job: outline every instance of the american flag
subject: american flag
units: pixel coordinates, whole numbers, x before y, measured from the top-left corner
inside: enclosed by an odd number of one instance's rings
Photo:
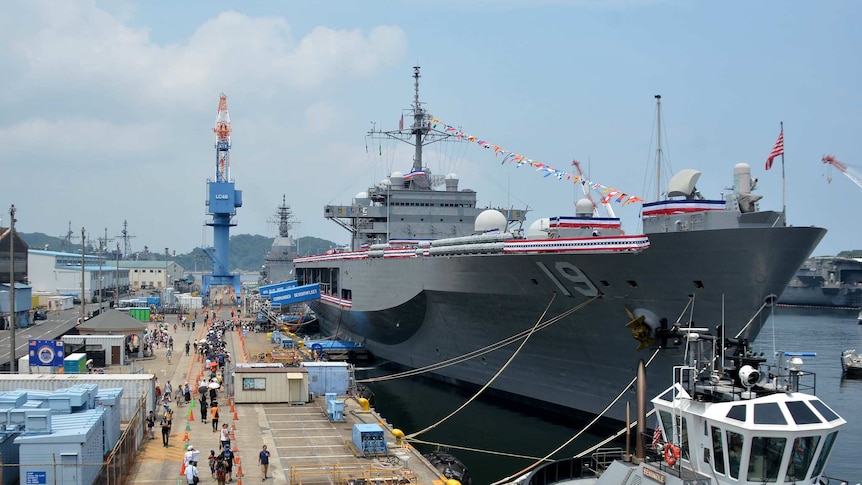
[[[779,135],[777,140],[766,162],[765,168],[768,170],[772,167],[773,159],[778,156],[784,154],[783,127]]]
[[[661,423],[659,422],[653,433],[652,448],[655,450],[658,446],[662,438]]]

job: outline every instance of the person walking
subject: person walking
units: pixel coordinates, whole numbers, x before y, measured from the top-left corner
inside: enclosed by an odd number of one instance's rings
[[[149,411],[149,413],[146,419],[146,423],[148,432],[149,439],[154,441],[154,432],[155,420],[155,416],[153,411]]]
[[[200,480],[198,474],[197,463],[196,461],[192,461],[189,466],[186,467],[186,473],[185,473],[188,485],[194,485],[198,484]]]
[[[267,480],[267,475],[269,463],[270,453],[267,449],[267,445],[263,445],[262,449],[259,453],[259,464],[260,464],[263,476],[263,481]]]
[[[191,346],[189,341],[188,340],[185,344],[185,355],[188,356],[190,355],[190,348]]]
[[[170,364],[171,364],[172,356],[172,348],[170,347],[169,346],[166,350],[166,355],[167,363]]]
[[[164,448],[169,446],[169,437],[172,425],[170,420],[167,419],[167,416],[163,416],[160,424],[161,428],[162,438]]]
[[[211,450],[208,458],[209,468],[210,466],[211,474],[212,478],[216,478],[216,468],[218,459],[216,455],[215,454],[215,450]]]
[[[200,401],[200,406],[201,420],[203,424],[207,424],[207,401],[205,397],[201,397],[199,403]]]
[[[194,445],[189,445],[185,454],[184,455],[184,464],[188,467],[192,462],[197,463],[198,461],[198,456],[200,453],[200,451],[195,449]]]
[[[229,445],[222,450],[218,457],[219,461],[223,461],[226,462],[227,466],[228,482],[232,481],[232,472],[234,457],[234,455]]]
[[[164,393],[166,401],[170,402],[172,391],[173,393],[173,388],[170,381],[167,381],[165,385]],[[170,364],[170,356],[168,353],[168,360]]]
[[[219,417],[219,407],[217,402],[212,402],[211,412],[212,430],[214,433],[218,431]]]
[[[228,423],[223,423],[220,432],[220,449],[224,449],[227,444],[228,448],[230,445],[230,431],[228,428]]]

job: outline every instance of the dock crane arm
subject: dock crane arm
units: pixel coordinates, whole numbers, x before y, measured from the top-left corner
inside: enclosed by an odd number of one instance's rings
[[[823,163],[834,167],[846,176],[858,186],[862,189],[862,174],[858,173],[857,171],[846,164],[838,160],[833,155],[827,155],[822,158]],[[831,178],[828,178],[829,182],[831,182]]]

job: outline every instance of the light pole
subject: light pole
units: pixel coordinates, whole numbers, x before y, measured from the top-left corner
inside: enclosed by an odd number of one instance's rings
[[[167,274],[168,268],[168,264],[169,248],[166,247],[165,250],[165,281],[162,302],[161,302],[163,309],[165,305],[167,300],[167,294],[168,278]]]
[[[106,239],[99,238],[98,261],[99,265],[98,278],[99,282],[98,289],[98,302],[99,310],[101,313],[102,305],[102,267],[102,263],[103,247],[106,243]],[[105,231],[107,237],[107,227]]]
[[[120,247],[119,242],[117,242],[116,247],[116,261],[115,284],[115,308],[119,308],[119,284],[120,286],[119,280],[120,278],[119,273]]]
[[[80,314],[78,324],[83,323],[85,314],[86,300],[85,273],[85,228],[82,227],[81,232],[81,238],[82,242],[81,247],[81,301]]]
[[[15,216],[16,210],[13,203],[10,209],[10,229],[9,233],[10,245],[9,255],[10,259],[10,288],[9,292],[10,296],[10,342],[11,348],[10,369],[12,373],[16,373],[16,355],[15,328],[16,324],[15,311],[15,274],[14,267],[15,263],[14,258],[14,226],[16,221]]]

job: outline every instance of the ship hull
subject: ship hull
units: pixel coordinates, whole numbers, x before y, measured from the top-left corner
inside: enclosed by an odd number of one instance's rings
[[[649,234],[650,247],[639,253],[624,254],[486,255],[347,260],[299,263],[298,275],[311,275],[315,269],[327,268],[338,280],[326,282],[342,297],[349,294],[349,305],[324,299],[311,304],[320,317],[322,333],[359,342],[376,356],[412,368],[428,366],[475,351],[550,320],[555,322],[533,333],[521,349],[519,341],[470,360],[436,370],[437,377],[483,386],[511,359],[491,388],[511,394],[597,415],[635,376],[638,360],[651,357],[652,349],[637,351],[638,342],[631,337],[626,310],[645,309],[670,322],[693,320],[697,326],[715,328],[724,313],[726,335],[755,338],[769,314],[765,312],[745,326],[769,296],[778,296],[825,233],[824,229],[795,227],[753,228]],[[671,376],[672,366],[682,362],[682,348],[673,347],[660,352],[648,368],[649,391],[656,395]],[[621,421],[625,415],[625,397],[606,414]]]

